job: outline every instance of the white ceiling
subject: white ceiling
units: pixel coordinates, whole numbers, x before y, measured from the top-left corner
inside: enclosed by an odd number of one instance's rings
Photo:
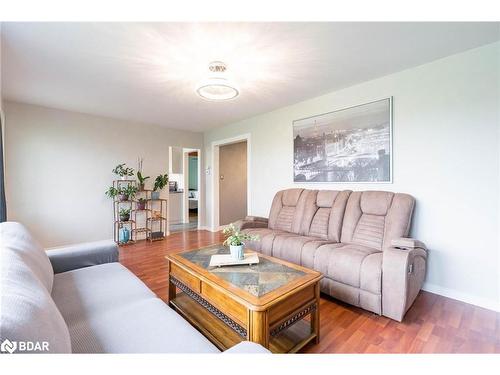
[[[166,127],[197,131],[201,131],[255,115],[361,82],[379,77],[498,40],[500,36],[499,23],[127,23],[2,23],[2,90],[5,99],[147,123],[155,123]],[[213,60],[223,60],[240,90],[240,96],[229,102],[206,102],[195,94],[196,84],[205,77],[208,63]]]

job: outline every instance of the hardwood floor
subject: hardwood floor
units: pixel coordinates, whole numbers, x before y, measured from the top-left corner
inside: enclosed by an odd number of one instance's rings
[[[319,344],[311,344],[304,348],[303,352],[312,353],[500,353],[500,314],[492,311],[426,292],[421,292],[402,324],[397,322],[340,302],[326,296],[321,297],[320,314],[321,339]],[[167,278],[168,278],[165,255],[171,253],[210,245],[222,241],[222,234],[205,231],[191,231],[172,234],[164,240],[151,243],[144,241],[120,248],[120,262],[127,267],[147,284],[161,299],[166,300],[168,291]]]

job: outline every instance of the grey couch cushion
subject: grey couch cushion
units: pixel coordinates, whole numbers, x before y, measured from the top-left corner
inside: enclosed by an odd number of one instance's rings
[[[256,343],[248,341],[243,341],[225,351],[224,350],[224,354],[270,354],[271,352],[267,349],[260,345]]]
[[[73,323],[69,327],[74,353],[219,353],[218,349],[179,315],[158,298],[150,298],[133,302],[95,314],[89,313],[86,318]]]
[[[55,275],[52,296],[68,325],[70,325],[91,315],[100,313],[138,300],[156,298],[155,294],[124,266],[115,262],[75,270],[61,273]]]
[[[54,280],[53,297],[68,325],[74,353],[177,353],[218,352],[218,349],[181,317],[171,309],[127,269],[118,263],[109,263],[56,274]]]
[[[15,222],[5,222],[0,224],[0,233],[2,254],[8,251],[14,252],[23,258],[24,262],[45,287],[50,294],[53,283],[53,271],[52,266],[44,250],[31,235],[28,231],[22,224]]]
[[[58,353],[71,353],[71,347],[68,329],[64,320],[50,296],[44,284],[37,278],[30,267],[26,264],[25,259],[22,255],[2,247],[1,295],[0,338],[15,341],[28,341],[37,342],[41,345],[45,340],[49,345],[49,352]]]

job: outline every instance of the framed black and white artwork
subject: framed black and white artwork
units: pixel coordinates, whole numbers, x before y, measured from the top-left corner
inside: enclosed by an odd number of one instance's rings
[[[294,182],[359,183],[392,183],[392,97],[303,119],[293,121],[294,153]]]

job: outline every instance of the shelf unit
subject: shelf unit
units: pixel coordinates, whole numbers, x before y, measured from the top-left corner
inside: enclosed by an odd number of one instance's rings
[[[168,200],[164,199],[153,199],[149,198],[147,204],[151,215],[146,219],[146,227],[150,230],[147,234],[147,239],[152,242],[164,239],[169,233],[168,222],[167,218],[168,212]]]
[[[130,212],[136,222],[141,224],[138,228],[137,223],[133,233],[132,238],[136,241],[140,239],[148,239],[150,236],[151,230],[148,226],[148,221],[151,217],[152,211],[148,206],[148,202],[151,198],[151,190],[145,189],[137,192],[134,201],[134,209]],[[138,209],[139,201],[140,197],[146,200],[145,209]]]
[[[156,241],[164,239],[169,234],[168,221],[168,200],[164,199],[152,199],[151,195],[152,191],[147,189],[137,191],[135,198],[124,201],[121,201],[115,197],[113,201],[114,223],[114,241],[120,246],[132,244],[139,240],[143,240]],[[125,243],[119,241],[119,231],[122,226],[127,226],[130,231],[130,240]],[[117,189],[129,185],[138,186],[136,180],[130,180],[113,180],[113,186]],[[130,208],[130,217],[128,221],[121,221],[119,213],[120,209],[126,207]],[[138,209],[139,198],[146,199],[146,204],[144,209]]]
[[[134,232],[136,228],[136,221],[132,219],[132,211],[134,208],[134,201],[132,200],[121,201],[115,197],[113,201],[114,227],[113,234],[115,243],[121,246],[135,243]],[[130,237],[129,241],[125,243],[119,241],[119,229],[124,226],[128,226],[130,233]],[[136,180],[113,180],[113,186],[117,189],[129,185],[137,186]],[[121,221],[119,213],[120,209],[126,207],[130,208],[131,212],[128,221]]]

